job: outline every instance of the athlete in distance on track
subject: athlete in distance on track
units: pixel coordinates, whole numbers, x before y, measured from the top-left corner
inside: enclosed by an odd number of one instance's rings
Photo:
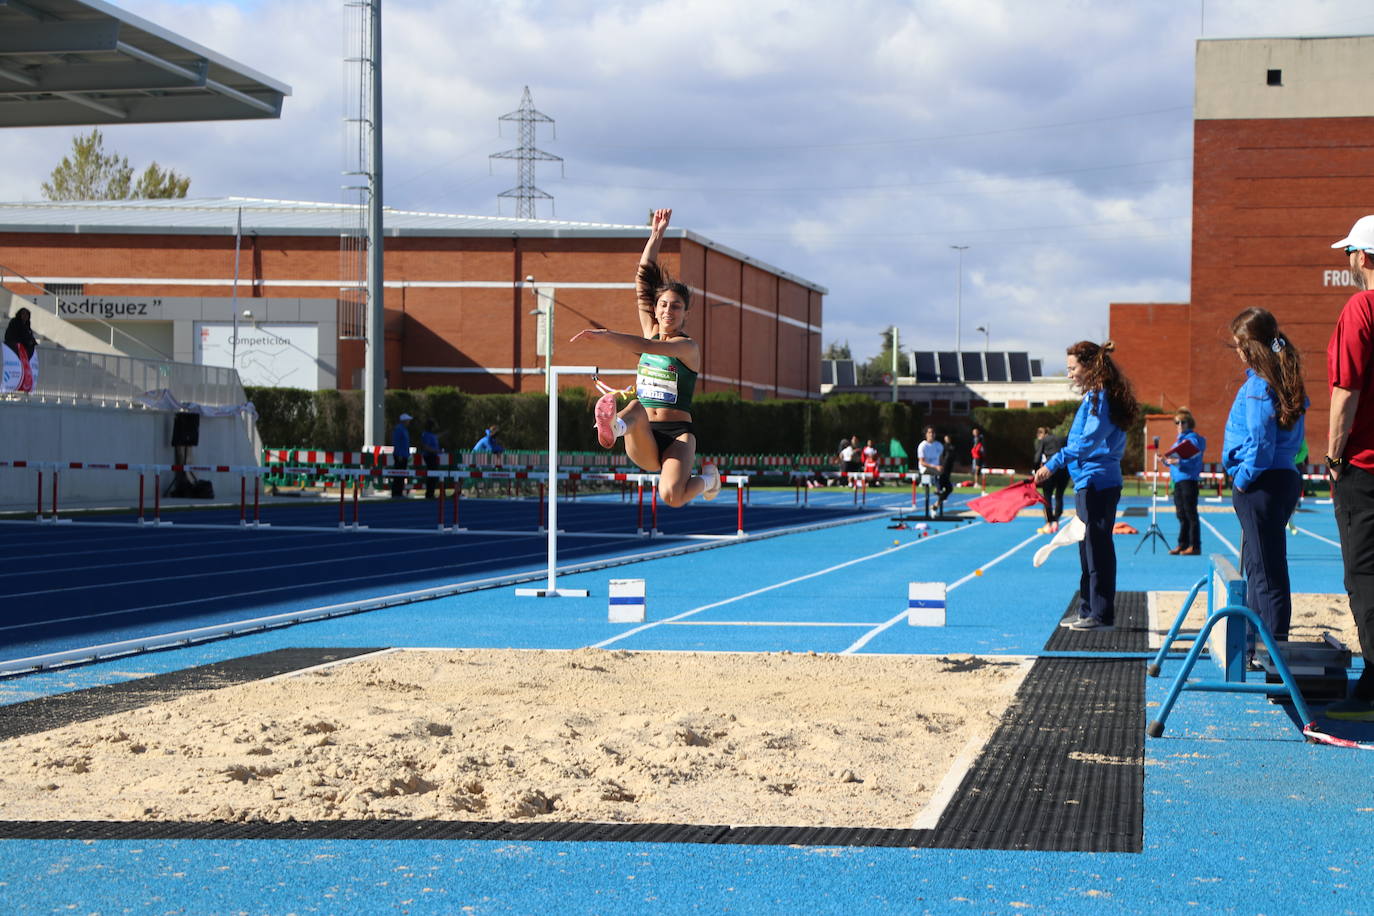
[[[715,464],[704,464],[698,477],[692,475],[697,445],[690,409],[701,361],[700,346],[684,332],[691,295],[689,287],[668,277],[656,261],[672,210],[662,208],[653,212],[650,233],[636,275],[637,311],[643,336],[600,328],[588,328],[570,340],[599,339],[640,355],[634,390],[635,399],[617,413],[616,398],[619,393],[598,383],[604,393],[595,406],[595,421],[601,446],[611,449],[618,437],[624,437],[627,456],[642,470],[660,473],[660,493],[668,506],[681,507],[699,495],[710,501],[720,492],[721,478]]]

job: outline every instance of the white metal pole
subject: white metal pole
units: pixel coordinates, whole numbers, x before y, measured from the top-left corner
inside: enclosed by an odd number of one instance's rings
[[[557,476],[558,466],[558,368],[552,364],[551,353],[546,356],[547,373],[545,378],[549,386],[548,405],[548,421],[549,425],[548,444],[549,449],[547,498],[548,502],[547,525],[547,552],[548,574],[547,590],[552,595],[557,595],[556,576],[558,520],[557,516],[558,504]]]
[[[956,329],[955,350],[956,354],[961,354],[961,322],[962,300],[962,253],[970,246],[964,245],[954,245],[950,247],[958,251],[958,268],[956,300]],[[962,355],[956,356],[959,363],[959,370],[962,375]]]
[[[516,588],[516,596],[541,597],[588,597],[589,591],[584,589],[558,589],[556,583],[557,573],[558,491],[558,414],[557,381],[559,373],[597,375],[599,370],[594,366],[556,366],[549,363],[547,370],[552,392],[549,398],[548,416],[549,430],[548,446],[549,450],[547,502],[547,583],[544,589]]]
[[[231,367],[237,372],[237,360],[236,356],[238,332],[238,319],[237,292],[240,270],[242,208],[238,208],[237,212],[235,234],[234,269],[231,298],[233,319],[232,320],[232,328],[233,338],[231,342]]]

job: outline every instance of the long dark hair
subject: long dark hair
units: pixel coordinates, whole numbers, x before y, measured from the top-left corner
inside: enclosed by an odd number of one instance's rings
[[[1273,314],[1263,308],[1251,307],[1238,314],[1230,323],[1230,330],[1247,365],[1266,381],[1275,394],[1278,402],[1277,423],[1280,428],[1291,429],[1305,410],[1306,393],[1302,376],[1300,352],[1281,331]]]
[[[655,261],[639,264],[636,278],[637,294],[640,300],[640,307],[652,311],[659,297],[665,292],[676,292],[683,300],[685,308],[691,309],[691,290],[686,284],[675,280]]]
[[[1139,405],[1129,380],[1110,357],[1115,348],[1114,342],[1108,341],[1100,345],[1090,341],[1082,340],[1068,347],[1066,353],[1073,356],[1087,370],[1084,386],[1087,391],[1101,390],[1105,393],[1109,419],[1121,429],[1129,429],[1139,418]]]

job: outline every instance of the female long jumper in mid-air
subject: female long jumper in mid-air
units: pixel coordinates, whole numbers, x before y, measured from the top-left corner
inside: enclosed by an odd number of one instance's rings
[[[699,476],[692,476],[697,444],[690,409],[701,361],[700,345],[683,332],[692,294],[685,284],[671,280],[657,263],[658,252],[672,212],[662,208],[653,213],[650,233],[636,275],[637,310],[643,336],[600,328],[589,328],[578,333],[571,340],[600,339],[639,355],[633,401],[617,412],[617,391],[607,389],[595,406],[595,419],[600,445],[611,449],[618,437],[624,437],[627,456],[642,470],[660,473],[660,493],[667,504],[678,508],[700,495],[708,501],[718,495],[722,481],[715,464],[704,464]]]

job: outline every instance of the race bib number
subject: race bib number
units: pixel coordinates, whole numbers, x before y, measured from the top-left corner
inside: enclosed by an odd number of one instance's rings
[[[640,366],[636,378],[636,395],[641,401],[648,400],[669,404],[676,404],[678,400],[678,382],[676,372],[671,368],[663,368]]]

